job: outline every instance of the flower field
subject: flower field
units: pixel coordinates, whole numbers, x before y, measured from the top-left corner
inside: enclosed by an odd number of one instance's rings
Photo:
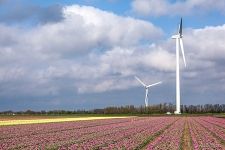
[[[121,149],[119,150],[127,149],[131,150],[136,149],[147,149],[151,150],[156,149],[161,150],[194,149],[209,150],[213,149],[218,150],[225,150],[225,119],[212,117],[181,117],[172,116],[168,117],[140,117],[120,118],[108,119],[90,120],[46,123],[38,124],[29,124],[5,126],[0,126],[0,150],[11,149],[59,149],[64,150],[68,149],[72,150],[105,149]]]
[[[31,124],[36,124],[45,123],[62,122],[73,121],[90,120],[106,119],[121,118],[129,118],[127,117],[120,117],[116,116],[118,117],[80,117],[64,118],[47,118],[33,119],[29,118],[31,119],[26,119],[10,120],[0,120],[0,126],[10,125],[14,125]]]

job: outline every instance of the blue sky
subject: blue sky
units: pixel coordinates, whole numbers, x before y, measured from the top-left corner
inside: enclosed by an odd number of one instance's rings
[[[0,64],[0,110],[21,110],[32,109],[36,110],[65,109],[90,109],[110,106],[133,105],[137,106],[144,105],[144,90],[134,78],[135,74],[147,83],[152,83],[162,80],[163,84],[149,90],[149,104],[168,102],[175,103],[175,42],[170,37],[176,32],[180,18],[183,17],[184,33],[184,45],[187,63],[186,69],[181,61],[181,104],[196,104],[217,103],[224,104],[225,90],[225,41],[225,27],[224,16],[225,0],[220,0],[216,2],[212,0],[199,1],[191,0],[114,0],[67,0],[63,1],[59,0],[0,0],[0,50],[1,55]]]

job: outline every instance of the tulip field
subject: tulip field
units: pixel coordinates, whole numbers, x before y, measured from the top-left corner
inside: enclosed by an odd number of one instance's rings
[[[0,125],[0,150],[14,149],[19,150],[31,150],[29,149],[38,150],[52,150],[56,149],[65,150],[87,150],[91,149],[95,150],[99,149],[108,150],[112,149],[117,150],[149,149],[150,150],[177,150],[181,149],[190,150],[212,150],[210,149],[219,150],[225,150],[225,119],[208,116],[185,117],[183,116],[162,116],[158,117],[130,117],[106,119],[74,121],[30,124],[10,125]]]

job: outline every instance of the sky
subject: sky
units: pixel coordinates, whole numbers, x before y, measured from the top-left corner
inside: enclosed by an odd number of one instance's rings
[[[200,0],[63,0],[0,0],[0,111],[11,110],[17,111],[30,109],[35,110],[49,110],[62,109],[69,110],[101,108],[111,106],[133,105],[137,106],[144,105],[145,90],[133,76],[139,76],[147,85],[160,81],[164,83],[149,89],[149,104],[170,103],[175,104],[175,41],[170,37],[177,33],[180,18],[183,17],[183,38],[187,67],[185,68],[182,59],[180,59],[181,73],[181,104],[191,105],[204,104],[225,104],[225,20],[225,0]]]

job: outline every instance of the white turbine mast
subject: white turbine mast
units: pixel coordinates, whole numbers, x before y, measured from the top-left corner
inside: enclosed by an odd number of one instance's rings
[[[173,37],[171,38],[176,40],[176,112],[175,110],[174,114],[181,114],[180,107],[180,68],[179,64],[180,48],[182,53],[182,54],[185,67],[186,67],[186,63],[184,51],[182,37],[183,37],[182,30],[182,18],[181,18],[179,26],[178,32],[177,34],[172,36]]]
[[[147,85],[136,76],[135,77],[144,87],[146,92],[145,95],[145,106],[148,107],[148,90],[150,87],[163,83],[161,81],[153,84]]]

